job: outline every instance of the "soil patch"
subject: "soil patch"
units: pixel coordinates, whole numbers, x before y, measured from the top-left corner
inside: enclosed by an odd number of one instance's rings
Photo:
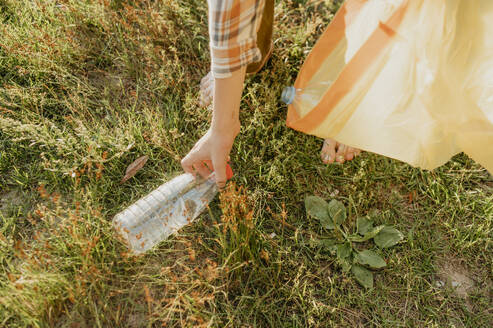
[[[455,259],[442,259],[437,266],[437,273],[438,279],[436,282],[437,287],[444,287],[446,286],[453,289],[455,294],[463,299],[467,298],[474,288],[475,284],[474,280],[471,278],[471,274],[461,263],[461,262]]]
[[[24,202],[23,201],[21,193],[17,190],[13,190],[11,191],[6,193],[0,194],[0,215],[7,215],[7,211],[12,208],[20,205]]]

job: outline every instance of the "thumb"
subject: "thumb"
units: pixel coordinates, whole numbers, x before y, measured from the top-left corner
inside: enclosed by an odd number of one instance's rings
[[[213,157],[212,160],[213,168],[214,168],[216,184],[217,184],[219,188],[223,188],[225,185],[227,180],[226,167],[227,163],[226,158],[217,157]]]

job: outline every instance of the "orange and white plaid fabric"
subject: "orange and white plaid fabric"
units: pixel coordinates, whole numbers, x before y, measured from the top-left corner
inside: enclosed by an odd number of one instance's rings
[[[209,28],[211,59],[211,69],[212,73],[215,78],[226,78],[231,76],[231,73],[251,63],[261,61],[261,53],[257,46],[256,40],[259,27],[261,22],[265,0],[208,0],[209,10]]]

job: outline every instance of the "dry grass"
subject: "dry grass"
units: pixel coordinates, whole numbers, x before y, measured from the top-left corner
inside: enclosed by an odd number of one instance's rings
[[[447,327],[487,327],[492,324],[492,266],[493,180],[487,172],[462,154],[435,172],[425,172],[370,153],[342,166],[324,166],[317,157],[321,141],[285,128],[285,108],[278,100],[282,88],[293,81],[304,57],[332,17],[340,1],[278,1],[276,8],[275,52],[266,69],[247,81],[241,112],[243,127],[233,149],[234,182],[198,221],[141,258],[130,256],[122,243],[116,240],[110,224],[113,215],[180,171],[179,161],[208,126],[210,112],[197,106],[198,83],[209,67],[205,1],[193,0],[64,0],[0,1],[0,252],[0,327],[181,327],[186,326],[237,327]],[[349,211],[349,221],[371,212],[377,222],[394,225],[407,236],[404,244],[384,252],[389,266],[378,275],[374,289],[366,291],[338,269],[333,257],[308,245],[311,235],[323,236],[326,232],[304,214],[303,200],[306,193],[342,200]],[[441,260],[454,257],[474,284],[465,298],[457,297],[453,290],[435,285],[442,276]],[[150,156],[146,166],[127,182],[119,184],[128,165],[142,155]]]

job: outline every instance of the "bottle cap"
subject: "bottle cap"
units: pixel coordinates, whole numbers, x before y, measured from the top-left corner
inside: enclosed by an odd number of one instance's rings
[[[287,86],[289,87],[285,87],[282,93],[281,97],[281,101],[288,105],[290,105],[293,101],[295,97],[296,91],[297,90],[293,87],[295,86]]]
[[[227,180],[230,180],[233,176],[234,174],[232,169],[229,163],[228,163],[226,167],[226,174]]]

